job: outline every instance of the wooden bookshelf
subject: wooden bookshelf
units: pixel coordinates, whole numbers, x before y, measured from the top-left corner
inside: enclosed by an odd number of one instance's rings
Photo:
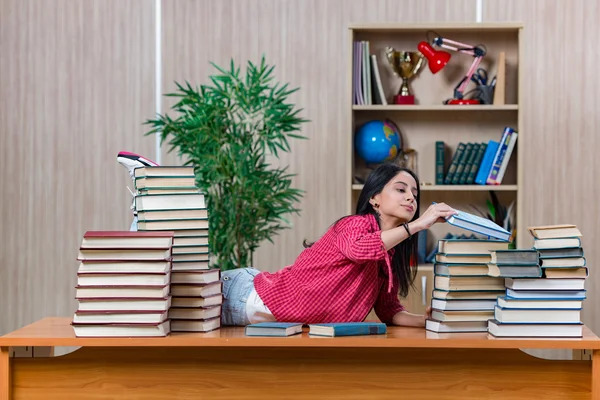
[[[354,151],[354,135],[361,125],[371,120],[392,119],[400,129],[404,148],[415,149],[417,154],[417,173],[421,181],[421,213],[433,202],[444,202],[465,211],[473,211],[474,206],[483,211],[487,209],[485,200],[490,199],[489,191],[494,191],[503,205],[507,206],[514,201],[517,247],[522,244],[525,233],[521,221],[523,172],[521,168],[524,151],[523,122],[521,94],[522,25],[514,23],[478,23],[392,24],[377,24],[355,25],[349,26],[349,82],[348,101],[350,124],[353,133],[348,148],[349,213],[353,213],[364,180],[370,170]],[[445,105],[443,101],[453,97],[453,89],[466,73],[473,60],[472,56],[449,50],[452,58],[446,67],[436,74],[431,73],[426,63],[416,76],[409,83],[409,87],[416,100],[414,105],[393,105],[393,97],[400,89],[401,79],[394,74],[385,57],[385,47],[389,45],[397,50],[416,51],[419,42],[427,39],[427,31],[434,31],[447,38],[472,45],[485,44],[487,52],[479,67],[487,69],[490,79],[496,74],[498,54],[503,51],[506,56],[505,104],[497,105]],[[446,171],[459,142],[487,142],[491,140],[500,141],[504,126],[510,126],[518,132],[519,136],[501,185],[435,185],[435,141],[444,141],[446,146]],[[376,54],[383,89],[388,105],[375,104],[365,105],[354,104],[353,91],[353,42],[362,40],[369,41],[370,54]],[[447,232],[468,233],[444,224],[438,224],[428,231],[428,252]],[[475,88],[475,83],[471,82],[464,93]]]

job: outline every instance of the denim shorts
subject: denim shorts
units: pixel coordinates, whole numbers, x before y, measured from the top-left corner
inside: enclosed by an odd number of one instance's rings
[[[246,303],[248,298],[254,287],[254,277],[260,273],[259,269],[249,268],[239,268],[221,272],[221,280],[223,284],[222,292],[224,297],[222,306],[221,319],[222,317],[221,325],[247,326],[250,322],[247,317],[246,308]]]

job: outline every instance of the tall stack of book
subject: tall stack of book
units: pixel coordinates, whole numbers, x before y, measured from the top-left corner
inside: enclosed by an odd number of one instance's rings
[[[513,250],[519,259],[529,261],[529,265],[517,266],[503,271],[501,267],[497,270],[498,276],[505,277],[506,295],[498,298],[498,303],[495,308],[494,319],[489,321],[488,330],[493,336],[502,337],[581,337],[583,333],[581,318],[581,309],[586,296],[585,281],[588,275],[584,254],[580,239],[582,235],[575,225],[554,225],[550,226],[530,227],[529,231],[534,237],[533,249]],[[532,266],[534,258],[538,265]]]
[[[135,187],[136,191],[135,206],[138,216],[138,231],[159,231],[163,230],[174,231],[173,255],[171,281],[171,291],[172,299],[169,315],[172,332],[183,331],[206,332],[220,327],[221,321],[222,288],[219,269],[209,267],[209,228],[208,219],[209,215],[204,194],[196,187],[193,167],[179,166],[136,167],[135,172]]]
[[[170,333],[170,323],[168,317],[168,310],[171,304],[170,285],[173,232],[88,231],[84,234],[78,256],[80,263],[77,275],[76,298],[78,302],[78,308],[74,315],[72,323],[76,337],[120,337],[165,336]]]
[[[492,251],[508,249],[509,242],[499,240],[475,239],[444,239],[438,241],[438,252],[435,257],[434,268],[434,287],[431,304],[432,310],[432,318],[426,321],[426,330],[440,333],[453,332],[487,332],[487,321],[493,317],[497,297],[502,295],[505,289],[504,279],[488,276],[488,265],[491,261]]]

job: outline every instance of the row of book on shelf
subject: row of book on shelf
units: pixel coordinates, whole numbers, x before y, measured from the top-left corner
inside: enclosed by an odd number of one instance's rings
[[[134,172],[135,199],[134,206],[138,219],[138,231],[88,231],[84,235],[79,249],[76,294],[78,305],[72,323],[76,337],[120,337],[165,336],[172,332],[205,332],[220,328],[221,322],[222,288],[219,269],[209,267],[209,248],[208,211],[204,196],[195,185],[195,175],[192,167],[138,167]]]
[[[353,46],[353,104],[360,105],[370,105],[375,104],[388,105],[383,88],[377,55],[370,53],[370,41],[354,41]]]
[[[581,241],[581,233],[575,225],[553,225],[528,228],[534,240],[533,248],[509,249],[507,241],[491,239],[458,239],[440,240],[434,264],[434,286],[431,303],[432,311],[431,319],[426,321],[426,329],[437,333],[486,332],[497,337],[580,337],[584,334],[581,319],[581,310],[586,297],[585,282],[589,274]]]
[[[474,184],[483,185],[500,185],[503,179],[516,143],[518,133],[513,128],[506,126],[499,141],[491,140],[487,142],[460,142],[449,163],[448,169],[446,171],[446,144],[442,141],[437,141],[435,159],[436,185]]]

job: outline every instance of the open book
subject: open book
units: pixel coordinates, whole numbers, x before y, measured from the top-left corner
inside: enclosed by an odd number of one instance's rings
[[[447,222],[452,225],[458,227],[496,239],[505,241],[509,241],[511,233],[495,223],[491,220],[467,213],[463,211],[457,210],[458,214],[446,218]]]

